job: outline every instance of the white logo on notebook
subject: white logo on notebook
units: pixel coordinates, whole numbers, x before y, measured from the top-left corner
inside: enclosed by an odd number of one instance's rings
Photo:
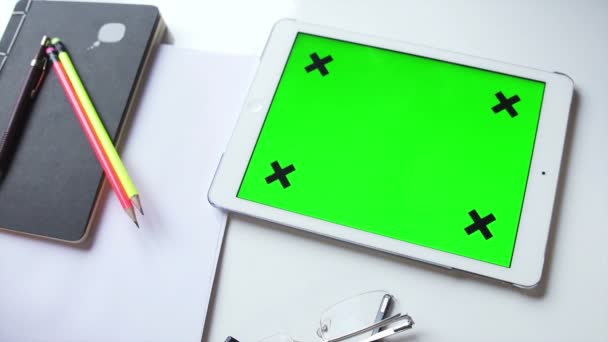
[[[100,29],[98,33],[97,41],[94,42],[92,46],[91,46],[86,50],[91,50],[98,47],[103,43],[117,43],[123,39],[126,31],[126,26],[121,23],[108,23],[103,25]]]

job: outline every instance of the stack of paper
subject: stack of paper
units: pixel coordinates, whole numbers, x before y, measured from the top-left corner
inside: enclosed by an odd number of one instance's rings
[[[161,46],[154,60],[125,142],[123,160],[140,192],[145,214],[140,220],[141,229],[137,230],[126,216],[109,187],[104,188],[97,221],[89,239],[80,247],[10,233],[0,233],[0,341],[199,341],[201,336],[225,225],[225,215],[210,205],[207,200],[207,191],[218,162],[231,133],[257,63],[257,58],[206,53]]]

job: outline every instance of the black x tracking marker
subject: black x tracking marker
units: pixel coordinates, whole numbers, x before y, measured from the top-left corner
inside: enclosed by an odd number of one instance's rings
[[[325,65],[330,62],[334,60],[333,59],[330,54],[322,59],[320,59],[317,53],[312,53],[309,57],[313,60],[312,64],[305,67],[305,70],[309,73],[317,69],[318,69],[322,76],[326,76],[329,72],[326,67]]]
[[[293,163],[282,169],[280,165],[277,160],[271,163],[271,167],[273,168],[274,172],[273,174],[265,178],[267,185],[277,180],[279,180],[283,188],[287,188],[291,185],[288,179],[287,180],[287,175],[295,170]]]
[[[516,103],[520,101],[519,95],[515,95],[507,99],[501,91],[495,94],[498,99],[500,103],[492,107],[493,112],[497,114],[503,110],[507,110],[508,114],[513,118],[517,116],[518,113],[513,106]]]
[[[476,210],[469,211],[469,214],[474,222],[474,223],[465,228],[466,233],[469,235],[479,230],[482,234],[486,241],[494,236],[490,231],[487,226],[496,220],[495,216],[492,213],[483,218],[480,217]]]

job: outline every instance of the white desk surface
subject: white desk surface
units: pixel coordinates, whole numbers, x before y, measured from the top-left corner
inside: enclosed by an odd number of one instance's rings
[[[243,341],[254,341],[278,331],[288,332],[299,340],[316,341],[315,332],[318,316],[323,308],[348,295],[379,288],[390,290],[399,298],[401,308],[413,315],[417,324],[406,341],[608,341],[608,151],[608,1],[494,1],[382,0],[370,1],[350,0],[168,1],[142,1],[157,4],[164,16],[176,46],[208,50],[217,50],[260,55],[273,22],[281,18],[289,17],[451,50],[569,74],[576,82],[576,94],[548,257],[543,285],[530,292],[455,272],[451,272],[352,246],[288,230],[282,227],[241,217],[232,219],[228,228],[204,341],[223,341],[229,333]],[[0,0],[0,26],[4,27],[14,1]]]

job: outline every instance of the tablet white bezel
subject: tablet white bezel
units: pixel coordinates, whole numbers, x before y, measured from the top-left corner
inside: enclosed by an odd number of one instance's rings
[[[267,43],[257,72],[230,142],[219,166],[209,192],[209,200],[215,206],[325,236],[452,269],[458,269],[501,280],[523,287],[533,287],[540,281],[544,260],[567,125],[574,83],[567,76],[446,51],[303,23],[291,20],[282,20],[276,24]],[[240,199],[236,196],[296,36],[298,31],[432,58],[545,82],[546,86],[534,151],[511,267],[508,268],[351,228],[246,200]]]

